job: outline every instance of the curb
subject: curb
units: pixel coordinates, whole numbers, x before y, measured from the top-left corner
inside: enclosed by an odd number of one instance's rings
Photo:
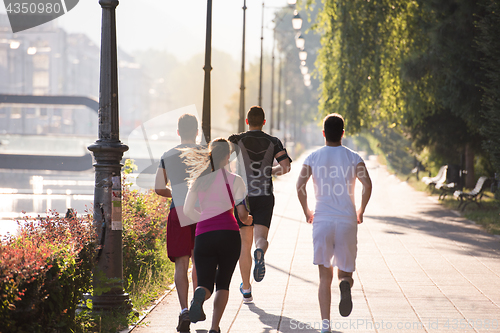
[[[168,296],[175,290],[175,283],[172,283],[172,284],[168,286],[168,290],[160,297],[154,302],[155,303],[145,310],[136,323],[121,331],[118,331],[118,333],[129,333],[133,331],[138,325],[142,323],[147,316]],[[190,276],[192,271],[192,265],[188,270],[188,276]],[[189,278],[189,283],[191,283],[191,281]]]

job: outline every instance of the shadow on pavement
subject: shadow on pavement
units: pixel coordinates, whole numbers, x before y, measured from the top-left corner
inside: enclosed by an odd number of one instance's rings
[[[307,323],[291,318],[284,316],[279,316],[267,313],[262,309],[258,307],[253,303],[249,303],[248,308],[254,313],[258,315],[260,320],[264,326],[262,331],[254,333],[268,333],[274,330],[274,326],[278,323],[278,328],[277,332],[289,332],[312,333],[316,333],[321,332],[319,318],[315,323],[312,321]],[[336,331],[332,331],[332,333],[340,333],[342,332]],[[316,328],[312,327],[312,326],[316,325]]]
[[[309,280],[297,275],[293,274],[292,274],[288,271],[286,271],[273,265],[266,262],[266,267],[270,267],[282,273],[301,280],[308,283],[315,285],[313,286],[318,286],[318,284],[316,282]]]
[[[374,216],[366,216],[366,218],[382,221],[395,226],[416,230],[438,238],[442,238],[454,241],[465,248],[460,253],[465,253],[483,257],[498,256],[500,253],[500,241],[491,235],[477,227],[476,225],[460,217],[455,216],[449,211],[438,209],[434,210],[419,212],[423,218],[414,217]],[[387,230],[386,233],[397,234],[406,234],[400,230]]]

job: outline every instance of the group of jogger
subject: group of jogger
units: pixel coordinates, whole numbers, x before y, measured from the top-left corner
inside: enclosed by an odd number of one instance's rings
[[[272,178],[290,172],[292,161],[280,140],[263,132],[262,128],[266,122],[264,110],[258,106],[253,106],[247,114],[248,131],[228,137],[212,140],[207,147],[197,146],[198,122],[195,116],[186,113],[178,119],[178,133],[182,143],[163,154],[156,177],[155,190],[158,195],[173,198],[167,223],[167,244],[168,256],[175,264],[175,283],[181,308],[177,332],[189,332],[190,324],[207,319],[203,309],[203,303],[214,294],[214,302],[211,327],[209,333],[221,332],[219,325],[229,297],[229,285],[238,261],[242,280],[239,288],[245,303],[253,302],[251,279],[253,262],[253,277],[256,282],[262,281],[265,275],[265,254],[269,245],[267,239],[273,213],[274,201]],[[319,302],[324,332],[330,332],[331,285],[333,278],[333,267],[337,266],[341,298],[339,306],[341,316],[348,316],[352,310],[351,287],[357,249],[357,225],[363,222],[363,214],[371,194],[371,181],[363,160],[357,153],[343,146],[344,120],[339,114],[330,114],[323,120],[325,145],[308,156],[303,164],[297,184],[297,193],[308,223],[313,223],[314,264],[319,266]],[[308,208],[306,185],[312,175],[317,203],[314,212]],[[354,186],[357,178],[363,186],[361,207],[356,212],[354,200]],[[192,278],[194,294],[189,305],[188,298],[189,283],[188,270],[190,257],[193,261]],[[230,159],[234,152],[237,157],[237,173],[230,172]]]

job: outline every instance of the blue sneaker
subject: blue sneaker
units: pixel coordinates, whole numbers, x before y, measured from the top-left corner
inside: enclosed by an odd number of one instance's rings
[[[240,286],[240,292],[242,293],[243,297],[243,302],[245,303],[249,303],[253,301],[253,298],[251,293],[251,289],[250,287],[250,292],[246,293],[243,290],[243,283],[241,283]]]

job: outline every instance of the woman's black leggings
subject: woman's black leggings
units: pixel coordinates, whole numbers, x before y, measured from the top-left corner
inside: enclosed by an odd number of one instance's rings
[[[207,288],[212,294],[214,289],[214,282],[216,285],[216,290],[229,290],[231,279],[240,255],[241,247],[241,239],[239,231],[229,230],[217,230],[201,234],[195,237],[194,256],[197,273],[198,285]]]

